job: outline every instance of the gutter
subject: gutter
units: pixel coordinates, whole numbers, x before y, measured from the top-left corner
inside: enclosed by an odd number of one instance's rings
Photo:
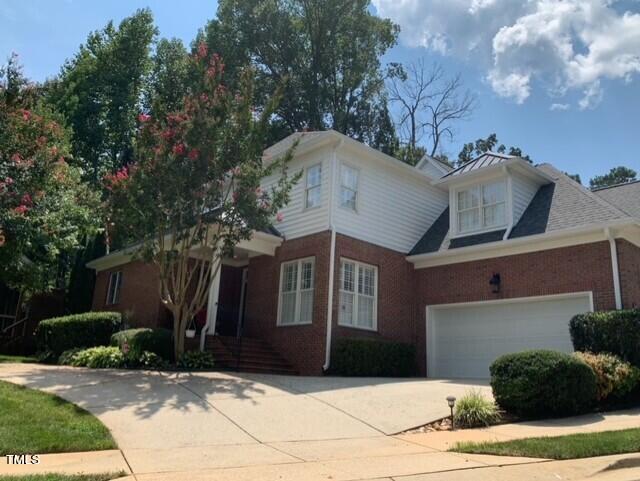
[[[605,236],[609,241],[610,245],[610,249],[612,269],[613,276],[614,292],[616,309],[622,309],[622,302],[620,280],[618,259],[616,242],[611,230],[608,226],[604,230]]]
[[[337,164],[337,151],[344,143],[344,139],[341,139],[338,144],[334,147],[331,162],[331,177],[329,193],[329,227],[331,234],[330,246],[328,287],[327,308],[327,319],[325,349],[325,362],[322,369],[326,372],[329,369],[331,360],[332,327],[334,286],[335,268],[335,256],[336,234],[333,215],[334,207],[334,192],[336,180]]]

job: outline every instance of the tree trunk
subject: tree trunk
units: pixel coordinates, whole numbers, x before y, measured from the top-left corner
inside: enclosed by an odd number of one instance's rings
[[[184,318],[184,310],[179,308],[173,312],[174,322],[174,358],[177,363],[184,353],[185,343],[185,331],[187,324],[189,320]]]

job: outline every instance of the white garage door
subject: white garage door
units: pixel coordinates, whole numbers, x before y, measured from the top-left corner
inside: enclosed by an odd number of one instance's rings
[[[542,348],[569,352],[573,351],[569,331],[569,322],[573,315],[593,310],[590,292],[576,294],[458,304],[427,307],[427,367],[429,377],[446,378],[489,378],[489,365],[498,357],[504,354],[530,349]]]

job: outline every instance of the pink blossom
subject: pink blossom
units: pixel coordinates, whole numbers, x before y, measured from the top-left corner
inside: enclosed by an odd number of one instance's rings
[[[5,237],[4,233],[1,228],[0,231],[0,247],[4,246],[6,240]]]
[[[161,135],[164,139],[169,139],[173,137],[175,133],[172,129],[167,129],[162,132]]]
[[[199,151],[196,149],[191,149],[188,155],[189,159],[194,160],[196,160],[197,159],[199,155]]]
[[[28,121],[31,117],[31,112],[28,110],[23,110],[22,112],[23,120]]]
[[[280,212],[278,212],[276,216],[276,221],[279,223],[283,221],[284,219],[284,217],[282,213]]]
[[[44,136],[40,136],[36,141],[39,146],[42,146],[46,144],[47,142],[47,137]]]
[[[27,193],[23,195],[21,200],[22,204],[28,206],[32,205],[32,200],[31,196]]]
[[[196,55],[198,59],[203,59],[201,58],[207,57],[206,56],[208,52],[208,48],[205,42],[200,42],[197,49],[197,53]]]
[[[5,179],[5,183],[8,185],[10,185],[14,183],[14,182],[13,178],[9,177],[6,177]]]
[[[176,155],[182,155],[185,153],[186,149],[185,145],[182,143],[177,143],[173,148],[173,153]]]
[[[11,161],[16,164],[20,164],[22,161],[23,160],[20,154],[18,153],[14,153],[11,157]]]
[[[27,206],[25,205],[20,205],[14,209],[14,212],[19,215],[23,215],[29,210]]]
[[[141,113],[140,115],[139,113],[138,119],[140,123],[144,123],[150,120],[151,118],[151,116],[147,114],[143,113]]]
[[[262,187],[257,187],[255,190],[256,195],[259,196],[260,196],[263,192],[261,188]]]

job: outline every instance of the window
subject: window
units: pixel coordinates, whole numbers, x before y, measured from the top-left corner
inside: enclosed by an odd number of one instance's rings
[[[110,305],[118,304],[122,282],[122,271],[115,272],[110,273],[106,304]]]
[[[356,210],[358,179],[358,171],[355,169],[345,165],[341,165],[341,178],[340,201],[341,206],[349,209]]]
[[[306,180],[305,203],[305,208],[311,208],[319,206],[321,202],[321,174],[322,176],[321,163],[310,167],[306,171]]]
[[[309,258],[288,262],[281,264],[280,292],[278,325],[308,324],[312,322],[313,314],[314,280],[314,265],[315,263],[313,258]]]
[[[339,321],[340,325],[372,330],[377,330],[377,267],[348,260],[342,260],[340,274],[340,304]]]
[[[459,233],[471,232],[488,229],[505,225],[506,204],[505,181],[497,182],[479,185],[463,190],[457,191],[457,228]]]

